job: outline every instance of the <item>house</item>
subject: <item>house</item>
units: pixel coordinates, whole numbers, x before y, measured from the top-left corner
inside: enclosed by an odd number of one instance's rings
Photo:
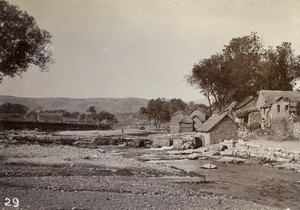
[[[238,126],[227,114],[223,115],[221,114],[217,114],[219,115],[214,115],[212,116],[199,127],[196,131],[197,132],[196,136],[201,138],[202,140],[202,146],[208,146],[212,144],[216,144],[227,139],[232,139],[237,137],[238,131]]]
[[[62,117],[62,121],[63,123],[72,124],[76,124],[80,121],[76,118],[66,117]]]
[[[198,107],[196,107],[187,115],[194,121],[195,125],[194,123],[195,130],[196,129],[202,124],[206,121],[207,117],[207,112],[202,109]]]
[[[38,120],[38,113],[34,111],[31,111],[27,116],[26,114],[25,121],[28,122],[37,122]]]
[[[194,126],[195,122],[188,116],[184,116],[184,117],[179,123],[179,132],[193,132],[194,130]]]
[[[242,101],[236,104],[234,108],[233,107],[234,115],[234,121],[238,123],[239,124],[245,124],[249,126],[251,128],[259,128],[261,118],[259,110],[256,107],[256,105],[257,97],[251,96],[249,96]]]
[[[62,123],[62,114],[60,113],[56,113],[40,112],[42,113],[38,113],[38,122],[53,123]]]
[[[0,113],[0,121],[22,121],[24,120],[20,115],[19,113],[10,113],[8,114],[4,113]]]
[[[290,120],[292,117],[293,119],[296,112],[295,108],[298,101],[300,103],[300,92],[294,91],[281,91],[261,90],[259,94],[256,105],[257,109],[260,110],[261,116],[261,128],[270,128],[278,134],[283,135],[287,133],[291,129]]]
[[[179,133],[180,131],[180,121],[184,119],[183,118],[188,114],[183,111],[177,111],[177,112],[173,114],[170,120],[170,132],[173,133]]]
[[[223,108],[222,109],[218,114],[226,114],[232,117],[233,119],[233,112],[235,105],[236,107],[237,102],[235,101],[231,102],[231,103],[227,105]]]

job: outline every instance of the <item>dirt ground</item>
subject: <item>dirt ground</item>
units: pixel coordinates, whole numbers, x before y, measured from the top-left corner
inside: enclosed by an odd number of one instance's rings
[[[300,179],[300,175],[291,171],[264,168],[260,165],[250,163],[240,165],[217,162],[210,158],[201,160],[188,160],[186,155],[170,155],[167,150],[154,150],[143,148],[124,147],[124,145],[106,146],[80,144],[68,145],[59,144],[58,142],[46,143],[27,141],[15,141],[11,136],[3,135],[0,144],[0,209],[135,209],[288,209],[299,209]],[[218,169],[207,170],[199,168],[203,163],[213,163],[218,165]],[[89,132],[79,135],[95,136],[99,136],[99,132]],[[258,173],[266,175],[262,176],[250,177]],[[115,135],[115,133],[107,133],[103,136]],[[78,136],[73,134],[74,138],[78,143]],[[280,194],[280,188],[287,193]],[[63,133],[62,135],[70,135],[70,133]],[[242,176],[248,176],[252,179],[248,179]],[[24,134],[15,133],[19,136]],[[278,178],[282,182],[277,182]]]

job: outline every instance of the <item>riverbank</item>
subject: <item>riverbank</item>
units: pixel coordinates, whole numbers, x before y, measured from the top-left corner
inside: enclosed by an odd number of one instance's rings
[[[48,137],[57,139],[50,144],[43,141],[18,141],[11,136],[6,136],[0,143],[0,187],[0,207],[6,209],[4,202],[5,198],[18,198],[21,209],[288,209],[295,209],[299,208],[298,196],[300,192],[300,177],[297,171],[268,167],[253,157],[245,156],[233,156],[238,143],[232,148],[222,149],[221,145],[189,150],[175,150],[171,147],[161,148],[134,147],[127,144],[113,145],[97,145],[92,143],[100,136],[118,138],[122,135],[125,139],[130,136],[119,131],[89,131],[87,132],[80,132],[75,135],[71,132],[66,132],[58,134],[34,133],[27,135],[25,131],[21,134],[12,134],[16,136],[36,136],[35,139],[42,139]],[[204,169],[200,167],[205,164],[215,164],[218,169]],[[58,142],[66,139],[72,140],[69,146]],[[143,131],[130,131],[138,136],[144,136]],[[246,141],[248,146],[251,141]],[[296,148],[291,143],[291,147]]]

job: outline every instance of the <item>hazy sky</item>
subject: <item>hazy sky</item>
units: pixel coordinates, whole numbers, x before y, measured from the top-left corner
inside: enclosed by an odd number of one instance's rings
[[[102,97],[140,97],[149,99],[161,97],[170,98],[180,98],[186,101],[191,100],[196,100],[202,97],[198,91],[184,82],[184,75],[189,74],[194,64],[200,60],[220,51],[234,37],[249,35],[252,31],[257,32],[265,46],[276,46],[285,41],[291,42],[295,53],[300,55],[300,0],[222,0],[218,1],[208,0],[46,0],[8,0],[11,4],[18,5],[21,10],[26,10],[28,14],[35,17],[39,27],[49,31],[53,36],[53,56],[55,63],[50,66],[50,72],[42,73],[35,68],[30,69],[20,78],[10,79],[6,77],[0,87],[0,94],[29,97],[64,97],[79,98]]]

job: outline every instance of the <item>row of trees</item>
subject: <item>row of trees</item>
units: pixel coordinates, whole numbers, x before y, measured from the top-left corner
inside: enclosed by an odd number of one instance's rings
[[[18,114],[22,117],[24,117],[27,113],[29,110],[29,108],[27,106],[20,104],[5,103],[0,105],[0,113],[3,114]]]
[[[196,106],[202,107],[205,111],[207,108],[205,105],[201,104],[202,105],[197,105],[193,102],[192,102],[188,104],[181,100],[182,99],[175,98],[168,100],[164,98],[158,98],[156,99],[152,99],[148,102],[147,107],[141,107],[139,111],[139,117],[143,117],[148,119],[151,123],[152,121],[155,128],[160,128],[162,124],[169,122],[173,114],[180,110],[188,112],[192,110]]]
[[[94,105],[87,110],[87,115],[86,113],[74,112],[70,112],[63,110],[43,110],[39,113],[50,113],[59,114],[63,117],[74,118],[72,119],[77,119],[82,122],[85,121],[91,120],[101,122],[103,122],[107,124],[112,125],[118,122],[115,116],[112,114],[108,112],[104,111],[97,112]],[[5,103],[0,105],[0,113],[3,114],[19,114],[20,117],[25,117],[29,112],[29,108],[27,106],[20,104]],[[29,113],[34,114],[37,116],[38,113],[36,111],[32,111]]]
[[[251,95],[255,95],[260,90],[292,90],[296,83],[296,80],[300,78],[300,56],[294,56],[291,46],[291,43],[285,42],[275,48],[271,47],[265,49],[256,33],[252,32],[251,35],[231,39],[229,44],[224,46],[222,52],[214,54],[209,58],[203,59],[194,65],[191,73],[185,76],[186,81],[191,85],[200,89],[200,91],[208,100],[211,106],[213,104],[221,110],[222,106],[233,101],[239,101]]]
[[[89,114],[86,115],[87,118],[91,118],[100,122],[104,122],[111,125],[116,124],[118,121],[114,115],[108,112],[104,111],[97,112],[97,109],[96,111],[95,106],[91,106],[87,111]]]

